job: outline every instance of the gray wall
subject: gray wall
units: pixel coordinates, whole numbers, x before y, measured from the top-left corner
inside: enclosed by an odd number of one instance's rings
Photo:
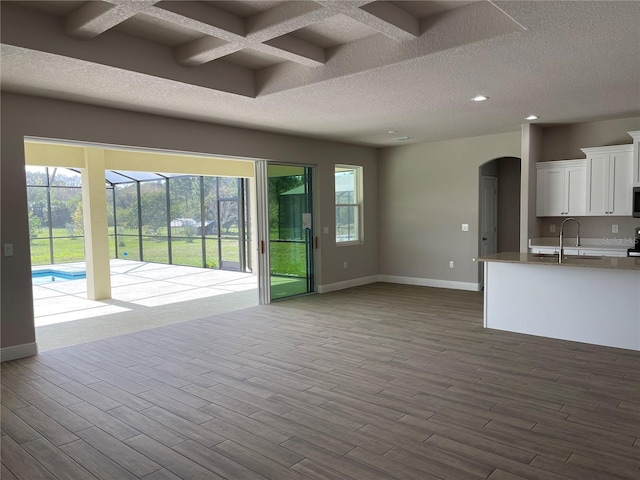
[[[632,139],[626,132],[640,130],[640,117],[632,117],[611,120],[558,126],[543,126],[542,151],[542,158],[538,161],[545,161],[586,158],[584,154],[580,149],[584,148],[625,144],[632,144]]]
[[[559,160],[585,158],[585,154],[579,149],[583,148],[614,145],[631,144],[633,139],[626,132],[640,130],[640,117],[632,117],[618,119],[561,126],[547,126],[542,129],[542,137],[541,141],[542,155],[541,161],[555,161]],[[597,238],[624,238],[633,235],[633,228],[640,225],[640,220],[629,217],[580,217],[581,233],[584,237]],[[538,229],[540,237],[558,237],[559,229],[554,233],[550,233],[550,225],[554,224],[558,228],[563,219],[559,217],[538,218]],[[619,224],[619,234],[612,234],[612,224]]]
[[[2,243],[14,243],[14,257],[1,257],[1,347],[12,346],[34,342],[33,308],[31,282],[23,138],[30,136],[204,153],[317,165],[317,183],[319,191],[318,220],[320,244],[318,272],[318,284],[325,285],[378,274],[377,215],[377,149],[181,120],[55,100],[6,93],[1,96],[1,227]],[[335,221],[333,177],[335,163],[359,165],[364,167],[364,212],[365,244],[337,247],[334,239]],[[323,235],[321,229],[329,227],[329,235]],[[345,270],[342,263],[348,259],[349,269]]]
[[[500,157],[519,157],[521,153],[521,132],[509,133],[383,149],[380,154],[379,165],[379,226],[380,274],[387,275],[478,284],[478,264],[472,260],[478,255],[479,186],[480,165]],[[461,232],[462,223],[470,224],[470,232]],[[455,269],[448,268],[449,260],[454,260]]]
[[[519,252],[520,228],[520,208],[521,186],[521,164],[520,159],[511,157],[498,159],[498,233],[497,246],[498,252]]]
[[[521,218],[520,229],[520,252],[528,252],[528,239],[539,237],[539,222],[536,216],[536,184],[537,180],[536,163],[541,160],[542,154],[542,137],[543,133],[542,129],[539,125],[529,124],[523,124],[522,130],[521,183],[521,195],[520,214]]]

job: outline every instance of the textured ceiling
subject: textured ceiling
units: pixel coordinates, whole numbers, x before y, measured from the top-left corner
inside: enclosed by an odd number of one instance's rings
[[[398,145],[397,137],[412,137],[406,143],[518,130],[527,114],[540,115],[539,123],[569,123],[640,114],[640,1],[377,1],[355,0],[299,1],[171,1],[137,0],[75,1],[1,1],[1,82],[4,90],[199,120],[377,146]],[[487,102],[473,103],[469,98],[481,93],[491,97]]]

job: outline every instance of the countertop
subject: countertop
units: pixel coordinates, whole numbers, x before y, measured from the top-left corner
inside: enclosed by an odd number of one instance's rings
[[[608,239],[596,238],[581,238],[581,244],[578,248],[575,244],[575,236],[565,236],[564,245],[564,249],[583,249],[588,250],[590,249],[597,250],[625,251],[634,245],[632,238],[612,238]],[[541,237],[539,238],[529,239],[529,248],[536,247],[554,247],[559,248],[559,237]]]
[[[562,267],[576,267],[595,268],[621,270],[635,270],[640,272],[640,257],[611,257],[605,256],[596,258],[585,256],[566,256],[562,263],[558,263],[557,256],[541,256],[536,254],[513,252],[504,252],[479,258],[478,260],[484,262],[496,262],[526,264],[544,265]]]

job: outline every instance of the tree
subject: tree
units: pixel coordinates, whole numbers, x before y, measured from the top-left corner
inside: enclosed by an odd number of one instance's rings
[[[276,231],[280,225],[280,196],[284,193],[304,184],[304,177],[297,175],[289,175],[291,176],[273,177],[269,178],[268,193],[269,191],[269,206],[268,210],[270,231]],[[277,237],[280,233],[275,233]]]
[[[194,219],[199,225],[201,216],[200,205],[200,179],[196,176],[187,176],[183,177],[177,177],[169,179],[171,202],[171,215],[172,219],[179,218],[189,218]]]
[[[155,237],[159,235],[161,229],[167,226],[166,195],[166,190],[155,182],[148,182],[144,189],[141,189],[141,193],[140,198],[142,214],[142,223],[145,233],[149,234]]]
[[[42,224],[40,217],[36,216],[31,210],[28,215],[29,217],[29,232],[31,241],[39,236],[41,230]]]
[[[78,203],[72,215],[73,225],[73,234],[79,236],[83,236],[84,234],[83,211],[83,207],[82,203]]]
[[[59,200],[51,200],[51,220],[53,228],[60,228],[65,227],[72,222],[71,214],[71,210],[69,204],[63,201]]]

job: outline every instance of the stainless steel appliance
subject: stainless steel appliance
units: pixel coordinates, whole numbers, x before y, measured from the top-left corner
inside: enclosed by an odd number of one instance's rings
[[[630,257],[640,257],[640,227],[636,227],[634,230],[635,235],[634,242],[635,242],[634,246],[628,249],[627,252],[627,256]]]

